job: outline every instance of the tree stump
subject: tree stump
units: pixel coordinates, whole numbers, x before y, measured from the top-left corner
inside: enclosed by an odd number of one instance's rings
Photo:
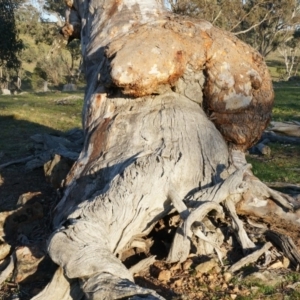
[[[84,293],[86,299],[163,299],[155,292],[135,285],[132,273],[121,262],[122,253],[139,244],[146,244],[145,238],[157,223],[171,212],[177,211],[181,219],[167,260],[174,262],[186,260],[189,253],[194,236],[210,244],[221,260],[222,254],[219,250],[221,238],[208,238],[199,225],[211,211],[216,211],[216,218],[223,218],[225,213],[232,220],[234,229],[244,252],[255,250],[257,246],[248,236],[236,212],[237,203],[244,215],[272,203],[275,211],[285,222],[285,213],[290,210],[288,220],[298,223],[289,199],[269,189],[252,175],[250,166],[246,163],[244,151],[256,143],[270,120],[273,98],[272,82],[263,59],[256,51],[230,34],[214,27],[208,22],[174,15],[165,10],[161,1],[111,0],[67,1],[68,9],[66,24],[61,31],[66,39],[81,38],[82,49],[87,85],[83,110],[84,147],[77,161],[66,178],[64,195],[55,210],[53,223],[55,230],[49,242],[48,251],[53,261],[60,266],[52,281],[36,299],[82,299]]]

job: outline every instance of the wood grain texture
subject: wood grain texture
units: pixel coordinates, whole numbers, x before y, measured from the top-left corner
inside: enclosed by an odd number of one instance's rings
[[[86,299],[163,299],[157,293],[134,285],[132,273],[122,263],[118,257],[151,231],[156,222],[173,210],[177,210],[182,220],[179,237],[184,243],[174,241],[174,254],[170,254],[170,261],[183,261],[189,253],[190,247],[189,240],[193,235],[210,242],[210,248],[215,249],[220,257],[220,235],[216,234],[211,240],[192,226],[212,210],[222,213],[221,203],[230,198],[240,200],[248,188],[244,177],[251,172],[242,152],[257,141],[269,121],[273,99],[273,91],[269,74],[262,58],[257,52],[233,36],[214,27],[205,21],[176,16],[166,11],[161,1],[113,0],[67,1],[69,11],[66,24],[62,32],[66,40],[78,37],[78,24],[81,29],[80,34],[87,85],[83,110],[84,146],[78,159],[66,178],[64,195],[56,208],[53,223],[56,230],[51,237],[48,248],[49,255],[62,269],[64,278],[78,280]],[[246,244],[242,243],[243,248],[252,248],[252,244],[247,240]],[[231,216],[238,223],[234,207]],[[280,199],[279,203],[288,204]]]

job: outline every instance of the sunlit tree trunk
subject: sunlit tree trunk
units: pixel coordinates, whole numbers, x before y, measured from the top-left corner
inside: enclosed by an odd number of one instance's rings
[[[55,210],[53,223],[56,230],[50,240],[48,250],[51,257],[60,267],[52,282],[36,299],[70,299],[73,289],[79,291],[71,299],[81,299],[83,292],[88,299],[162,299],[157,293],[134,285],[132,273],[121,263],[122,253],[134,246],[136,241],[143,243],[143,239],[158,221],[175,209],[184,221],[175,238],[168,257],[168,261],[184,261],[190,252],[191,226],[195,221],[201,221],[211,209],[223,214],[221,202],[225,202],[234,220],[237,220],[234,204],[240,201],[253,180],[250,169],[245,160],[243,151],[254,144],[259,138],[269,121],[273,100],[272,84],[266,67],[260,55],[233,36],[214,27],[210,23],[175,16],[167,12],[160,1],[110,0],[79,1],[67,4],[71,6],[69,19],[62,32],[67,39],[80,32],[87,85],[83,110],[84,146],[79,158],[66,178],[64,195]],[[238,225],[242,249],[249,250],[256,246]],[[277,200],[285,207],[291,208],[290,204],[284,199]],[[253,190],[255,195],[248,195],[247,202],[261,193]]]

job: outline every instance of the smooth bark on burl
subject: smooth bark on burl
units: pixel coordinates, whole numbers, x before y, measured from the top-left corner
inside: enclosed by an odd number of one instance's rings
[[[205,21],[176,16],[165,10],[160,1],[113,0],[67,1],[68,9],[67,20],[62,32],[66,39],[81,38],[82,51],[87,85],[83,110],[84,146],[79,158],[66,178],[64,195],[56,208],[53,222],[56,230],[51,237],[48,250],[51,257],[60,267],[54,280],[36,299],[50,299],[57,289],[60,276],[64,278],[62,286],[72,286],[68,294],[62,287],[61,299],[80,299],[84,295],[89,299],[162,299],[157,293],[134,285],[132,273],[124,266],[119,258],[124,252],[143,240],[157,222],[172,211],[177,210],[183,222],[176,235],[168,259],[170,261],[184,261],[189,253],[192,235],[204,238],[199,229],[192,229],[192,225],[213,210],[223,215],[221,202],[225,202],[237,227],[243,249],[256,247],[240,227],[234,207],[247,189],[244,179],[251,171],[244,158],[243,151],[258,141],[270,118],[273,101],[273,88],[267,68],[261,56],[254,50],[236,38]],[[210,243],[217,252],[221,242],[214,241]],[[72,292],[74,286],[79,286],[83,294]]]

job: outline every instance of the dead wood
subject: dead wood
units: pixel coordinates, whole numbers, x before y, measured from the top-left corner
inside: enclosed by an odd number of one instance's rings
[[[265,139],[250,149],[249,150],[250,153],[258,154],[268,156],[272,155],[271,154],[271,148],[266,144],[270,143],[270,140],[266,139]]]
[[[31,155],[26,157],[14,160],[0,165],[0,170],[14,164],[26,164],[26,170],[32,170],[36,168],[43,167],[46,163],[51,161],[56,155],[58,155],[70,161],[76,161],[82,148],[83,142],[83,135],[82,131],[75,128],[67,133],[63,136],[55,136],[48,134],[36,134],[30,137],[35,142],[34,146],[35,150],[35,155]]]
[[[155,256],[151,256],[149,257],[144,259],[139,262],[130,268],[129,270],[133,275],[147,270],[155,261]]]
[[[7,244],[9,243],[3,242],[0,245],[0,261],[4,260],[9,254],[11,250],[11,245]],[[1,237],[1,241],[3,238],[4,237]]]
[[[272,247],[272,244],[269,242],[267,242],[264,246],[250,254],[243,258],[239,261],[231,266],[228,270],[228,272],[235,272],[239,270],[243,267],[249,264],[257,261],[259,257],[265,253],[266,251]]]
[[[32,156],[28,156],[24,158],[14,160],[0,165],[0,170],[11,165],[23,163],[25,163],[33,159],[35,157],[31,155]]]
[[[273,132],[278,132],[285,135],[290,136],[296,137],[300,137],[300,126],[299,122],[294,121],[288,122],[274,122],[274,121],[270,123],[270,130],[275,131]]]
[[[298,184],[294,184],[283,182],[268,182],[265,184],[271,188],[279,188],[292,190],[296,192],[300,192],[300,185]]]
[[[275,142],[281,143],[284,144],[288,144],[299,145],[300,143],[300,138],[296,137],[292,137],[279,135],[275,133],[272,131],[265,131],[262,135],[262,139],[267,139],[274,143]]]
[[[61,270],[38,299],[50,299],[61,281],[63,293],[68,290],[67,285],[77,281],[86,299],[163,299],[156,292],[135,285],[132,272],[120,260],[132,247],[151,252],[145,239],[159,221],[163,223],[170,213],[178,213],[177,231],[169,251],[168,262],[186,261],[192,248],[196,248],[196,255],[213,255],[215,251],[221,262],[224,254],[222,246],[225,238],[217,222],[231,223],[244,252],[255,249],[256,245],[249,237],[239,215],[267,217],[268,204],[273,207],[273,213],[278,215],[284,221],[299,225],[299,218],[289,198],[272,190],[255,178],[246,162],[244,151],[257,143],[270,120],[274,94],[270,77],[263,59],[256,51],[228,33],[214,27],[209,22],[173,15],[165,10],[161,1],[109,0],[94,0],[90,1],[67,1],[68,9],[66,24],[62,30],[65,40],[81,36],[82,50],[86,73],[87,85],[83,110],[84,144],[80,154],[64,182],[64,194],[54,211],[53,226],[55,230],[49,240],[48,253]],[[59,151],[74,151],[65,139],[36,136],[36,141],[55,149],[55,153],[64,156]],[[80,300],[82,293],[73,298]]]
[[[256,247],[254,243],[251,241],[246,232],[243,226],[243,224],[239,218],[236,212],[236,207],[235,209],[234,201],[232,198],[228,198],[225,203],[226,206],[229,212],[232,219],[232,226],[241,245],[244,252],[245,253],[247,253]]]
[[[293,241],[289,236],[271,230],[267,230],[265,234],[267,239],[270,241],[282,251],[283,251],[284,255],[289,259],[295,268],[297,268],[300,264],[300,253],[297,248]]]
[[[12,253],[9,258],[9,260],[8,264],[2,272],[1,270],[0,277],[0,285],[11,275],[14,269],[15,265],[15,259],[16,261],[15,253]]]
[[[31,299],[34,300],[68,300],[77,299],[81,300],[85,298],[79,286],[79,283],[75,280],[76,281],[71,281],[66,278],[63,273],[63,269],[62,268],[58,268],[53,277],[50,283],[45,287],[43,291],[36,296]]]
[[[75,95],[73,96],[64,97],[59,99],[54,100],[54,103],[57,105],[73,105],[75,104],[71,101],[77,100],[79,97]]]

